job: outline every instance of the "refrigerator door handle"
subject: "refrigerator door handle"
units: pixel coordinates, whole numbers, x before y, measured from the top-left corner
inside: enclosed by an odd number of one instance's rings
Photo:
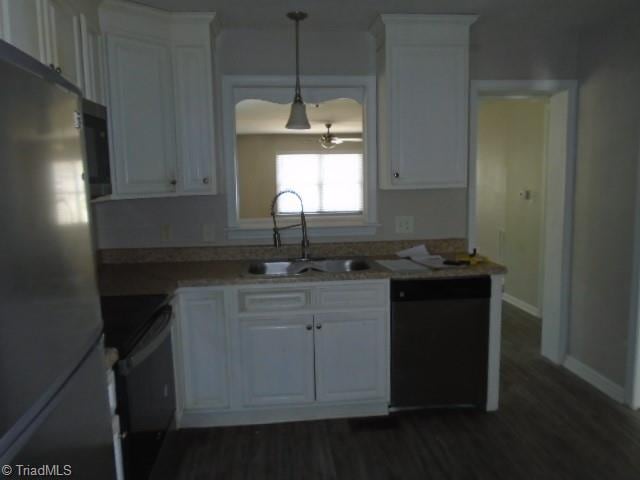
[[[137,366],[146,360],[157,348],[161,346],[165,339],[170,335],[173,324],[173,316],[171,306],[164,306],[159,315],[163,317],[157,321],[162,325],[159,331],[152,333],[151,338],[147,341],[143,340],[140,345],[142,348],[134,350],[130,356],[118,362],[118,372],[122,375],[127,376]]]

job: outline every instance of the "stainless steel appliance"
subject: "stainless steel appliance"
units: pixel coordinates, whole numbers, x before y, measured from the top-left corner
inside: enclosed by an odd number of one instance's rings
[[[391,409],[396,410],[411,408],[455,406],[470,406],[483,407],[486,403],[489,317],[491,281],[488,277],[445,279],[391,281]]]
[[[102,297],[101,303],[105,327],[105,341],[108,347],[118,348],[120,359],[116,366],[117,412],[121,419],[123,460],[126,478],[140,480],[148,479],[166,434],[173,425],[176,405],[171,333],[172,323],[172,308],[167,302],[167,295],[136,295],[126,296]]]
[[[0,460],[5,477],[11,468],[16,478],[22,478],[19,464],[59,473],[70,472],[73,478],[114,479],[115,475],[111,421],[107,394],[102,339],[102,324],[95,276],[84,180],[85,161],[80,116],[80,92],[56,73],[8,44],[0,40],[0,193],[2,234],[0,240]]]
[[[95,198],[112,194],[110,161],[109,154],[109,145],[107,125],[107,112],[106,107],[88,100],[84,99],[82,103],[83,123],[83,127],[86,151],[87,167],[90,192],[90,197]]]

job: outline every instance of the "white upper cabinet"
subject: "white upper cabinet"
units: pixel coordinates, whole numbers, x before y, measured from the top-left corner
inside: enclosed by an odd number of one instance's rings
[[[176,150],[175,146],[174,111],[172,99],[172,82],[170,49],[167,45],[134,38],[107,36],[107,55],[109,60],[110,114],[111,135],[113,139],[113,163],[118,194],[175,192],[177,182],[175,168]]]
[[[104,70],[104,43],[98,26],[91,23],[84,14],[80,14],[80,24],[82,51],[84,82],[84,92],[86,98],[102,105],[106,104],[106,100]]]
[[[468,58],[469,28],[477,17],[466,15],[382,15],[371,29],[377,40],[379,123],[379,172],[381,189],[464,188],[467,182],[468,80]]]
[[[83,90],[84,90],[82,56],[80,30],[80,20],[78,12],[68,3],[63,0],[44,0],[47,17],[46,29],[48,42],[46,50],[47,58],[45,62],[54,67],[68,80]]]
[[[214,117],[212,93],[214,85],[210,25],[213,17],[185,14],[180,16],[180,22],[174,23],[172,52],[175,83],[175,101],[178,144],[178,155],[180,159],[181,179],[179,190],[183,193],[211,193],[215,192],[214,149]]]
[[[84,12],[79,12],[71,3],[64,0],[0,0],[0,37],[45,64],[56,70],[69,81],[83,91],[85,97],[104,105],[103,47],[99,27],[87,21],[87,16],[96,17],[88,5]]]
[[[106,38],[110,120],[114,175],[114,197],[135,197],[173,195],[215,194],[217,185],[215,168],[214,145],[213,66],[212,27],[215,15],[210,13],[171,13],[116,0],[107,0],[100,7],[101,26]]]
[[[4,41],[8,42],[37,59],[43,62],[47,59],[45,44],[45,33],[44,31],[46,19],[42,1],[40,0],[0,0],[0,36]]]

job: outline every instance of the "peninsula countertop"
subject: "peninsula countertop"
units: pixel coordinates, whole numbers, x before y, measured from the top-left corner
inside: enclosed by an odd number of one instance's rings
[[[393,258],[389,256],[370,256],[365,258],[371,262],[371,269],[350,272],[330,273],[312,271],[299,275],[277,276],[256,275],[248,273],[250,260],[225,260],[203,261],[128,263],[100,264],[98,271],[99,292],[104,296],[117,295],[172,294],[179,288],[185,287],[272,283],[277,284],[307,282],[381,279],[385,278],[396,279],[424,279],[457,278],[502,274],[506,273],[506,268],[489,260],[476,265],[436,270],[428,268],[420,271],[392,272],[374,261]]]

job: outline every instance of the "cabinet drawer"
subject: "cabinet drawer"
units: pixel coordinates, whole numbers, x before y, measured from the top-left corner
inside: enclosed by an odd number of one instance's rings
[[[303,309],[309,305],[311,296],[310,289],[299,289],[284,288],[280,289],[238,291],[238,308],[240,312],[265,312],[289,310],[298,310]]]
[[[388,293],[385,284],[379,283],[369,283],[367,284],[346,285],[322,287],[318,287],[318,303],[320,307],[343,307],[347,308],[354,307],[375,307],[387,305],[388,297]]]

